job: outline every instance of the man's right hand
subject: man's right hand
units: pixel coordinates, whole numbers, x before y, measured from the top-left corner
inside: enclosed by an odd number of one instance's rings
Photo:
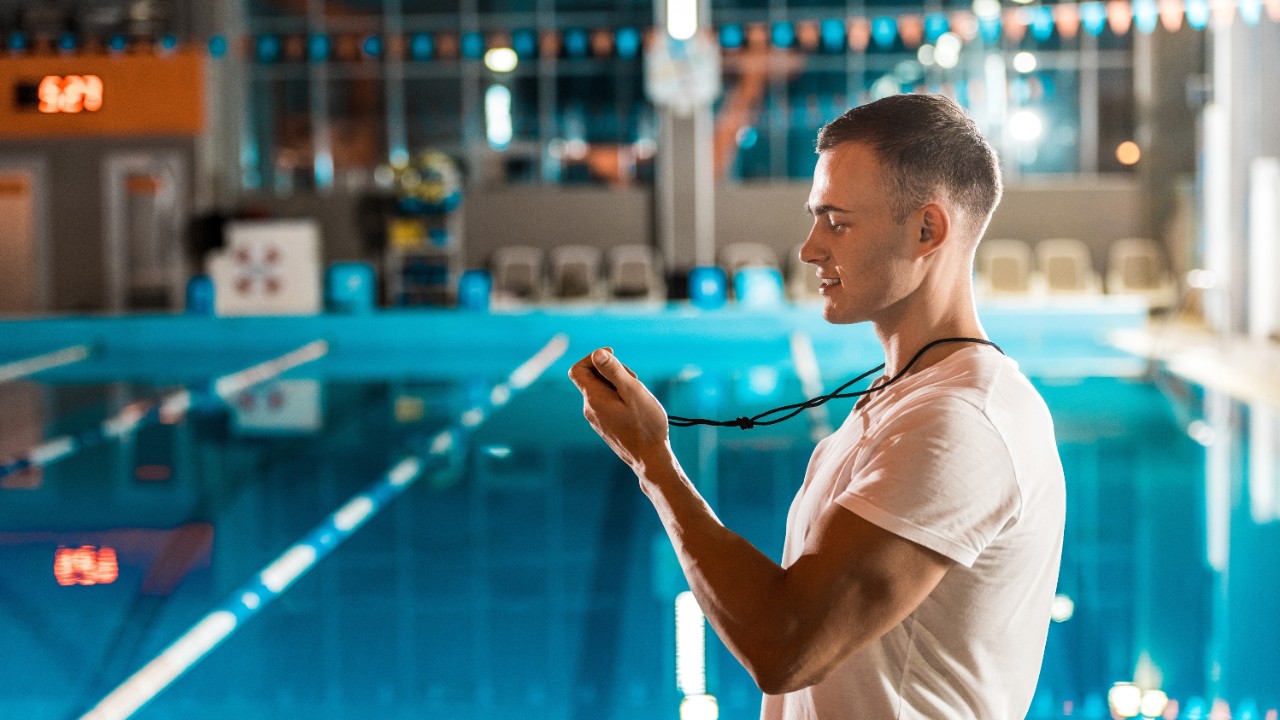
[[[619,457],[638,473],[648,463],[660,457],[669,457],[667,414],[659,402],[635,374],[613,355],[611,348],[600,348],[576,363],[569,371],[569,376],[584,397],[584,417]]]

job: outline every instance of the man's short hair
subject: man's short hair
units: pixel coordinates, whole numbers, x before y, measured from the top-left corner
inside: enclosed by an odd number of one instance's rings
[[[886,188],[895,222],[902,224],[909,215],[942,193],[960,207],[976,237],[983,232],[1002,194],[1002,180],[996,153],[980,132],[976,124],[956,103],[941,95],[900,94],[872,102],[849,110],[823,127],[818,133],[816,151],[820,153],[850,142],[863,143],[871,147],[886,172]]]

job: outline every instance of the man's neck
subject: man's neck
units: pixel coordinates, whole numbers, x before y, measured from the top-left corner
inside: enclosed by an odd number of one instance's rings
[[[875,331],[885,351],[885,377],[895,377],[912,358],[929,343],[944,338],[972,338],[985,339],[985,333],[978,318],[971,296],[952,303],[940,303],[905,309],[894,317],[873,321]],[[946,343],[931,349],[912,366],[910,372],[915,373],[967,347],[962,343]]]

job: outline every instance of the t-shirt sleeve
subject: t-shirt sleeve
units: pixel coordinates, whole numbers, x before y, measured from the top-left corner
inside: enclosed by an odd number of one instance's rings
[[[848,486],[837,494],[835,502],[881,528],[933,550],[970,568],[984,549],[1020,511],[1020,496],[1010,452],[998,431],[982,410],[963,399],[947,396],[928,398],[885,424],[858,463],[853,466]]]

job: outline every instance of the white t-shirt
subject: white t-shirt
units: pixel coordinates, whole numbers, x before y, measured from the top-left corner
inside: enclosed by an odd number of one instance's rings
[[[1014,362],[987,346],[967,347],[867,398],[813,453],[804,482],[790,509],[782,566],[787,567],[803,554],[808,529],[833,502],[878,526],[946,556],[955,562],[929,596],[901,623],[846,660],[818,684],[784,695],[763,697],[762,720],[910,720],[970,719],[1021,720],[1028,710],[1041,665],[1060,561],[1065,513],[1065,485],[1050,416],[1042,399]]]

